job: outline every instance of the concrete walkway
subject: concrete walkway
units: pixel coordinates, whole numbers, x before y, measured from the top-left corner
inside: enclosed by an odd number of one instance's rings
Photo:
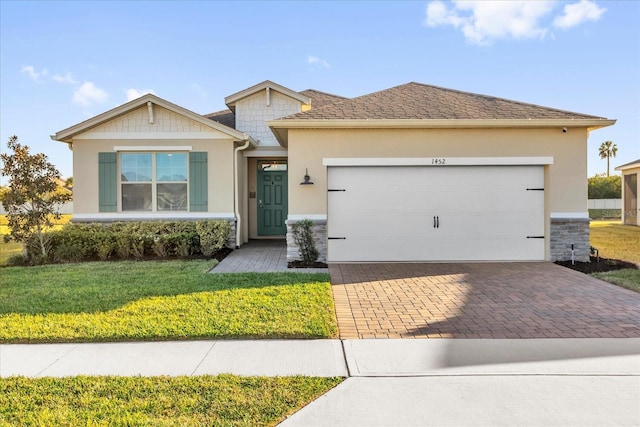
[[[328,268],[314,268],[304,269],[288,268],[287,261],[287,249],[285,240],[252,240],[232,252],[210,271],[210,273],[239,273],[256,272],[260,273],[271,272],[321,273],[328,273]]]
[[[288,376],[293,375],[348,377],[343,383],[290,417],[281,425],[290,426],[536,425],[591,426],[611,425],[640,426],[640,338],[603,339],[531,339],[527,340],[487,339],[394,340],[390,339],[364,340],[199,341],[83,344],[0,345],[0,377],[22,375],[27,377],[90,375],[152,376],[157,375],[197,375],[227,373],[242,375]]]

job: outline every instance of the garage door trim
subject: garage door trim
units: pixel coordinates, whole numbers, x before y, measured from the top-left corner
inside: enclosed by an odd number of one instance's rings
[[[554,163],[553,157],[547,157],[430,157],[408,158],[392,158],[388,157],[374,158],[323,158],[323,166],[432,166],[436,167],[457,166],[501,166],[511,165],[515,166],[522,165],[550,165]]]

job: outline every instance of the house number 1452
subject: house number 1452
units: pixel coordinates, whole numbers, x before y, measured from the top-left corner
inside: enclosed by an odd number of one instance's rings
[[[432,160],[431,164],[434,165],[445,165],[445,158],[432,158]]]

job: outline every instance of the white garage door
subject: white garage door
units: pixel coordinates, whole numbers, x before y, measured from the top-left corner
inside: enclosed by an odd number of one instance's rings
[[[540,260],[544,260],[544,178],[542,166],[453,166],[439,167],[417,166],[334,166],[328,168],[328,259],[333,262],[364,261]]]

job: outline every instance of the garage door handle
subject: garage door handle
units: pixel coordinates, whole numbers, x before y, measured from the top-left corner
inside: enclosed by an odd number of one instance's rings
[[[434,223],[433,221],[433,227],[435,228],[439,228],[439,216],[434,216],[433,219]]]

